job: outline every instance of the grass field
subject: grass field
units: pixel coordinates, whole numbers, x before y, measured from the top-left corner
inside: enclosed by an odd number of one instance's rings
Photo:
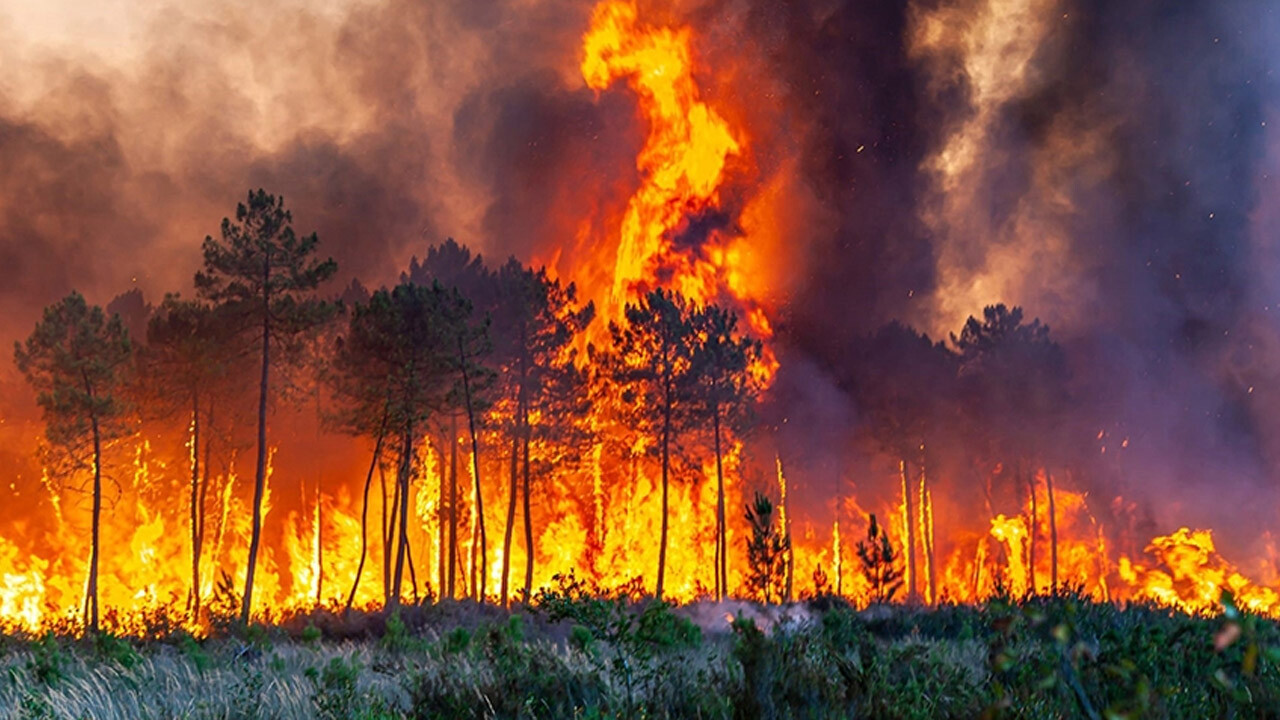
[[[277,625],[234,628],[203,641],[160,627],[149,638],[30,636],[9,633],[0,642],[0,718],[778,718],[1280,718],[1280,634],[1274,622],[1238,614],[1229,604],[1218,618],[1195,618],[1152,606],[1119,608],[1070,596],[993,602],[980,607],[852,609],[837,599],[821,599],[779,609],[740,603],[703,603],[677,608],[562,592],[543,594],[534,608],[509,611],[459,602],[403,608],[394,615],[361,611],[344,618],[322,611],[283,620]]]

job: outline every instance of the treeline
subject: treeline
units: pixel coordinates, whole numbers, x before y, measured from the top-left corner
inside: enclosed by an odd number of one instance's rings
[[[353,585],[345,594],[349,608],[365,575],[371,534],[381,544],[383,600],[390,607],[402,600],[406,571],[415,574],[409,535],[411,493],[424,443],[436,436],[449,451],[446,485],[441,489],[437,586],[441,595],[455,598],[459,579],[480,598],[531,597],[535,557],[534,502],[541,480],[603,452],[622,467],[653,462],[661,478],[661,527],[654,590],[661,598],[666,584],[670,485],[674,476],[701,475],[697,459],[714,460],[716,488],[714,598],[729,594],[725,455],[761,423],[757,409],[770,368],[760,342],[738,326],[734,308],[690,303],[676,293],[656,289],[635,299],[603,332],[587,330],[601,321],[570,285],[512,259],[495,268],[451,239],[413,261],[395,286],[369,291],[355,281],[337,299],[319,290],[338,271],[334,261],[320,258],[318,237],[297,235],[283,200],[258,189],[223,222],[219,237],[206,237],[193,299],[170,295],[129,333],[123,320],[73,294],[48,309],[28,340],[14,349],[17,365],[36,391],[48,430],[43,459],[52,477],[87,485],[93,499],[91,546],[84,617],[90,628],[98,626],[97,582],[105,455],[137,428],[140,413],[189,433],[190,611],[200,616],[206,499],[215,458],[228,444],[218,425],[242,421],[231,400],[252,392],[256,401],[255,475],[246,577],[239,612],[248,621],[260,548],[270,439],[267,419],[273,401],[302,386],[325,392],[331,426],[368,440],[373,448],[362,487],[361,554]],[[906,578],[908,599],[938,600],[932,528],[918,505],[932,494],[931,479],[944,472],[982,489],[990,517],[1002,498],[1037,497],[1036,482],[1044,482],[1053,503],[1053,467],[1069,463],[1056,432],[1070,399],[1065,358],[1040,321],[1025,323],[1020,310],[995,305],[944,344],[895,323],[849,347],[848,363],[831,371],[864,417],[865,434],[899,461],[906,516],[900,566],[885,534],[868,536],[876,561],[863,574]],[[789,549],[758,500],[749,510],[748,556],[767,556],[765,571],[753,567],[746,584],[757,596],[785,598],[792,590],[773,586],[771,566]],[[461,476],[469,472],[477,527],[465,570],[459,542]],[[394,479],[380,522],[370,531],[371,490],[379,469],[389,469]],[[489,538],[484,503],[506,503],[502,538]],[[487,498],[482,477],[500,467],[505,496]],[[518,515],[525,554],[523,573],[510,567]],[[500,587],[488,588],[489,557],[501,542]],[[470,444],[470,467],[459,472],[458,438]],[[1058,588],[1055,527],[1051,540],[1053,588]],[[1034,588],[1036,540],[1033,509],[1030,553]]]
[[[495,270],[452,239],[414,260],[397,285],[369,292],[356,282],[337,301],[325,298],[319,287],[336,273],[336,263],[318,256],[318,237],[297,235],[283,200],[258,189],[222,224],[220,238],[206,237],[194,299],[170,294],[147,318],[144,343],[131,336],[119,314],[110,316],[75,292],[47,309],[29,339],[15,348],[17,366],[36,391],[48,432],[43,458],[54,477],[77,483],[90,471],[93,506],[84,623],[95,630],[99,620],[97,585],[105,455],[136,428],[139,413],[166,417],[190,432],[191,611],[199,616],[205,501],[216,433],[210,432],[226,401],[255,380],[257,430],[252,529],[240,614],[248,621],[260,548],[268,453],[268,411],[284,374],[309,374],[333,399],[329,422],[353,435],[369,438],[374,448],[363,487],[361,559],[346,605],[353,603],[368,553],[370,490],[378,466],[394,466],[394,490],[382,538],[384,600],[389,607],[401,601],[406,565],[413,570],[409,542],[410,493],[421,443],[432,434],[469,438],[478,543],[473,543],[469,585],[480,599],[493,595],[486,585],[490,540],[485,529],[480,429],[505,436],[509,463],[499,599],[505,605],[512,593],[510,559],[517,513],[522,515],[526,563],[520,597],[531,597],[535,554],[531,507],[539,473],[580,459],[602,440],[620,453],[655,457],[661,468],[663,527],[655,593],[662,596],[666,566],[668,491],[675,455],[703,447],[715,456],[718,482],[716,595],[728,593],[723,452],[743,429],[759,389],[751,369],[760,360],[761,344],[743,334],[731,309],[690,304],[678,294],[656,289],[628,305],[601,348],[587,343],[583,334],[595,316],[593,305],[579,301],[574,287],[511,259]],[[453,597],[459,573],[459,481],[457,443],[453,442],[441,531],[440,591]]]

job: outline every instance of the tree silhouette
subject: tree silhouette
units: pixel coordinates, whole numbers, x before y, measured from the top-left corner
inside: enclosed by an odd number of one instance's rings
[[[189,422],[191,443],[189,497],[192,556],[192,584],[189,599],[192,618],[198,618],[201,612],[200,565],[205,533],[205,504],[208,488],[213,425],[218,396],[230,373],[233,360],[228,349],[230,333],[226,317],[209,304],[196,300],[183,300],[176,295],[168,295],[146,325],[147,344],[140,352],[145,366],[151,407],[159,409],[162,415],[183,417]]]
[[[944,345],[904,325],[894,322],[881,327],[876,333],[862,340],[853,355],[850,374],[845,381],[865,414],[869,417],[873,435],[881,447],[898,459],[901,471],[906,527],[904,543],[908,601],[920,599],[918,548],[924,551],[930,600],[937,599],[935,561],[930,537],[919,538],[917,516],[925,512],[915,500],[929,494],[927,468],[937,456],[932,450],[954,425],[957,411],[956,378],[960,359]]]
[[[695,311],[691,319],[693,344],[689,377],[692,383],[691,398],[697,416],[711,425],[717,479],[715,596],[720,601],[728,592],[727,553],[727,529],[723,461],[724,436],[727,430],[739,430],[746,424],[748,407],[758,391],[750,371],[752,364],[759,361],[763,349],[759,341],[744,337],[738,331],[736,313],[711,304]]]
[[[856,549],[865,576],[872,589],[872,599],[874,603],[881,604],[890,602],[902,585],[902,572],[897,566],[897,558],[892,546],[888,533],[879,526],[875,515],[871,514],[866,538],[858,542]]]
[[[260,190],[249,192],[247,201],[237,205],[235,221],[224,217],[220,240],[207,235],[203,244],[204,268],[194,276],[199,297],[219,305],[236,320],[239,331],[256,342],[261,361],[259,388],[257,454],[253,504],[252,533],[240,619],[247,624],[251,615],[253,587],[262,532],[262,503],[265,490],[267,458],[267,406],[269,397],[272,347],[282,346],[285,350],[305,332],[327,321],[334,314],[335,306],[315,298],[315,289],[337,271],[333,259],[317,260],[314,256],[319,242],[315,233],[299,238],[293,230],[291,213],[284,208],[283,200]]]
[[[398,444],[395,502],[390,515],[396,564],[384,590],[388,606],[399,604],[408,547],[408,516],[411,511],[409,490],[416,444],[424,424],[435,414],[448,411],[455,391],[455,323],[466,303],[456,291],[447,291],[435,283],[430,287],[405,282],[390,290],[382,289],[373,293],[367,304],[355,306],[351,314],[347,333],[337,345],[334,380],[335,396],[341,405],[340,418],[349,431],[375,439],[374,457],[365,487],[364,523],[367,527],[367,498],[373,472],[386,437]],[[389,554],[383,562],[391,563]]]
[[[748,570],[746,582],[749,593],[761,602],[770,603],[783,597],[786,568],[786,555],[790,547],[790,542],[781,529],[775,527],[773,516],[773,505],[767,497],[757,491],[751,504],[747,504],[745,516],[751,529],[751,537],[747,540]]]
[[[449,237],[445,242],[430,247],[422,261],[412,258],[407,272],[401,273],[401,281],[427,286],[438,283],[442,288],[455,290],[469,302],[471,318],[482,321],[494,312],[496,301],[496,285],[494,276],[485,265],[482,257]],[[442,521],[440,525],[442,547],[447,543],[447,551],[441,554],[440,581],[442,592],[449,597],[456,597],[459,516],[457,447],[459,438],[457,430],[458,415],[466,409],[465,397],[479,395],[467,416],[473,450],[474,492],[478,506],[484,504],[480,479],[476,411],[490,401],[486,396],[492,377],[486,372],[477,378],[482,381],[479,393],[473,393],[468,377],[467,389],[457,393],[453,412],[448,415],[448,426],[440,428],[440,432],[447,435],[446,443],[450,449],[450,465],[447,498],[441,504]],[[477,563],[480,559],[473,544],[470,579],[473,591],[478,590]],[[468,360],[463,352],[459,358],[459,367],[482,372],[477,361],[482,352]],[[482,537],[481,549],[486,551],[487,537]],[[483,513],[477,513],[477,520],[483,524]]]
[[[603,373],[630,422],[656,444],[661,466],[661,529],[655,594],[660,600],[664,589],[669,517],[669,481],[673,444],[681,433],[688,429],[691,419],[690,411],[693,326],[691,320],[693,311],[680,294],[658,289],[627,305],[624,312],[624,323],[610,323],[611,348],[600,357]]]
[[[518,494],[522,497],[526,558],[523,600],[530,600],[535,553],[531,514],[531,446],[536,431],[545,444],[570,439],[576,422],[585,412],[585,377],[576,365],[577,353],[572,344],[594,316],[594,305],[577,306],[575,287],[571,284],[566,287],[548,277],[545,269],[534,271],[512,258],[496,273],[497,303],[493,317],[494,363],[506,379],[502,391],[512,403],[510,480],[503,551],[500,598],[504,606],[508,601],[510,557]],[[523,483],[518,483],[519,467],[523,466]]]
[[[959,336],[952,335],[952,341],[960,354],[960,386],[966,412],[975,420],[967,424],[978,438],[974,445],[983,448],[1005,468],[1013,468],[1015,488],[1026,485],[1031,505],[1028,548],[1031,589],[1035,590],[1036,540],[1036,471],[1050,461],[1063,413],[1068,404],[1068,372],[1063,351],[1049,336],[1049,328],[1037,319],[1024,324],[1022,308],[999,305],[985,307],[982,321],[970,316]],[[1046,487],[1050,508],[1051,590],[1057,592],[1057,533],[1051,472],[1046,472]]]
[[[60,477],[74,476],[88,469],[92,476],[92,509],[91,548],[86,589],[84,619],[88,631],[97,632],[99,621],[98,567],[101,553],[100,530],[101,525],[104,443],[128,433],[127,408],[120,395],[133,355],[133,345],[119,316],[108,318],[99,306],[90,306],[79,293],[73,292],[61,301],[48,307],[25,344],[15,343],[15,363],[37,394],[37,401],[43,412],[49,456]]]

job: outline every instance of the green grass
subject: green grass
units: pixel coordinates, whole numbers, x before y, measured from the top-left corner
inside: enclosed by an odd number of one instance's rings
[[[405,608],[395,616],[357,612],[346,618],[323,612],[199,641],[177,630],[139,637],[0,637],[0,718],[737,718],[1280,718],[1280,634],[1274,622],[1242,615],[1228,605],[1220,618],[1197,618],[1150,606],[1119,608],[1070,596],[930,609],[880,608],[858,613],[835,599],[773,609],[738,603],[677,608],[564,592],[543,594],[537,608],[512,612],[460,603]]]

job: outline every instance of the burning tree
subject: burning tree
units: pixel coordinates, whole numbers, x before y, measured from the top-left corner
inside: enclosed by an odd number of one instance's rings
[[[134,352],[133,345],[118,315],[107,319],[101,307],[89,306],[81,294],[74,292],[45,310],[42,319],[24,344],[15,343],[15,363],[37,393],[37,401],[43,412],[49,446],[47,459],[57,470],[54,474],[66,479],[87,470],[92,473],[92,511],[91,548],[85,596],[84,619],[88,631],[97,632],[99,621],[98,567],[101,550],[100,539],[104,444],[131,431],[121,393]]]
[[[585,415],[585,375],[576,365],[577,353],[572,345],[594,316],[594,305],[577,306],[575,285],[562,286],[559,281],[550,279],[545,271],[527,268],[513,258],[495,273],[498,290],[493,330],[496,345],[494,360],[506,379],[503,389],[514,407],[510,424],[511,444],[510,478],[501,577],[501,603],[507,604],[511,549],[518,493],[522,498],[526,564],[522,599],[528,603],[532,589],[535,552],[531,514],[531,443],[536,430],[544,444],[572,444],[577,419]],[[523,468],[523,483],[518,483],[519,467]]]
[[[718,601],[728,594],[727,553],[727,526],[723,461],[723,441],[727,430],[739,431],[746,425],[748,409],[757,392],[750,369],[761,357],[762,346],[759,341],[741,336],[738,331],[736,313],[711,304],[694,312],[692,319],[693,347],[689,375],[693,384],[691,395],[695,415],[711,425],[713,450],[716,467],[717,495],[715,593]]]
[[[678,293],[658,289],[649,293],[638,302],[626,306],[624,324],[610,323],[611,349],[600,358],[605,378],[621,402],[623,416],[656,444],[661,470],[661,528],[655,594],[660,600],[664,589],[669,523],[669,485],[673,447],[679,436],[691,426],[693,417],[688,406],[692,400],[693,310]]]
[[[378,462],[384,438],[390,436],[398,443],[396,489],[391,521],[394,532],[395,565],[385,596],[388,605],[399,604],[408,545],[408,517],[412,510],[410,488],[417,442],[427,421],[438,413],[449,411],[458,396],[457,338],[464,335],[471,305],[455,290],[446,290],[436,283],[428,286],[405,282],[393,289],[374,292],[367,304],[356,306],[352,314],[347,335],[339,342],[335,366],[337,373],[335,391],[344,408],[342,415],[349,430],[375,439],[374,463]],[[372,474],[372,467],[366,480],[365,505]],[[367,508],[363,520],[367,533]]]
[[[930,514],[926,506],[930,496],[927,470],[937,434],[949,428],[954,412],[957,357],[941,343],[934,343],[927,336],[899,323],[890,323],[862,342],[849,382],[860,406],[872,419],[870,426],[877,442],[897,459],[901,473],[905,570],[908,601],[917,601],[921,596],[918,552],[923,551],[929,601],[937,600],[936,569]]]
[[[492,350],[488,345],[488,335],[482,330],[478,336],[473,329],[471,338],[458,337],[454,363],[462,382],[454,396],[447,429],[440,428],[440,432],[448,436],[446,444],[450,447],[449,491],[447,501],[441,503],[441,510],[447,512],[447,552],[441,554],[440,582],[442,592],[456,598],[456,563],[458,555],[458,500],[457,425],[459,410],[465,411],[472,450],[473,491],[479,543],[473,542],[470,563],[470,587],[482,600],[484,593],[480,586],[486,581],[487,547],[478,434],[482,408],[490,404],[488,393],[492,388],[493,374],[478,362]],[[424,260],[412,259],[408,271],[401,274],[401,281],[423,285],[437,284],[446,289],[452,289],[468,301],[468,317],[488,318],[495,310],[497,289],[494,276],[485,266],[482,257],[449,237],[443,244],[430,247]],[[445,545],[445,523],[441,522],[441,546]],[[468,347],[477,341],[485,347]],[[472,378],[480,382],[473,386]]]
[[[990,464],[1013,469],[1014,491],[1025,484],[1030,502],[1027,590],[1036,591],[1036,527],[1038,523],[1035,482],[1038,469],[1045,468],[1050,536],[1050,589],[1055,593],[1058,586],[1058,547],[1055,499],[1052,478],[1050,441],[1059,442],[1060,417],[1068,402],[1066,360],[1061,348],[1049,338],[1049,328],[1037,319],[1024,324],[1022,308],[1000,305],[985,307],[982,322],[970,316],[959,336],[952,335],[952,341],[960,354],[959,381],[965,409],[981,419],[967,424],[971,434],[977,433],[975,445],[984,449]]]
[[[176,295],[169,295],[146,325],[147,344],[142,351],[153,407],[158,407],[164,417],[184,416],[189,424],[191,568],[192,575],[189,601],[192,618],[199,618],[201,610],[201,557],[205,534],[205,505],[208,488],[213,439],[212,432],[219,391],[228,378],[233,360],[228,344],[230,337],[228,317],[209,304],[196,300],[182,300]]]
[[[252,338],[260,353],[257,454],[253,506],[252,532],[241,615],[243,623],[250,619],[253,587],[262,530],[262,507],[267,471],[267,406],[270,395],[271,349],[291,344],[305,332],[327,321],[334,314],[334,306],[315,298],[315,290],[336,272],[336,263],[331,259],[320,261],[313,257],[319,242],[315,233],[299,238],[293,230],[291,213],[284,208],[283,200],[260,190],[249,192],[247,202],[238,204],[235,221],[224,217],[220,240],[208,235],[203,244],[204,269],[195,275],[195,284],[201,298],[222,306],[237,322],[238,334]]]

